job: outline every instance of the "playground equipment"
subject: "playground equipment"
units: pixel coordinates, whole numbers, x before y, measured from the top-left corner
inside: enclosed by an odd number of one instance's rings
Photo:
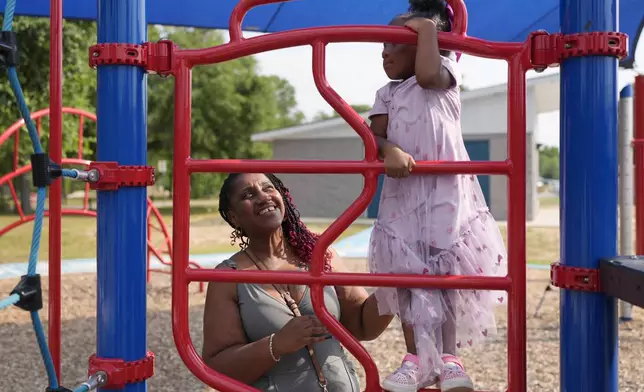
[[[561,0],[562,34],[534,33],[523,43],[490,42],[466,36],[467,16],[463,1],[450,1],[456,15],[454,33],[440,34],[441,48],[483,57],[502,59],[508,63],[508,159],[498,162],[418,162],[416,173],[504,174],[509,177],[508,253],[510,260],[507,278],[454,276],[448,277],[323,273],[321,260],[325,248],[364,210],[375,193],[377,177],[384,169],[378,160],[375,141],[364,122],[329,85],[325,77],[325,46],[335,42],[374,42],[415,43],[415,35],[402,27],[348,26],[297,30],[244,39],[240,24],[250,8],[280,0],[242,0],[231,13],[229,44],[205,49],[178,49],[170,42],[146,43],[146,14],[143,0],[98,0],[98,44],[90,49],[90,63],[98,68],[98,159],[85,171],[62,171],[45,161],[26,110],[22,111],[35,147],[36,177],[40,176],[37,212],[42,217],[48,174],[86,180],[98,190],[98,244],[98,303],[105,311],[97,316],[97,353],[90,358],[88,389],[101,386],[127,391],[145,391],[145,380],[153,375],[154,355],[146,349],[145,247],[145,186],[153,182],[152,170],[146,163],[145,72],[175,77],[174,238],[172,323],[175,343],[183,360],[197,377],[221,391],[248,391],[250,387],[207,368],[192,344],[188,330],[188,283],[211,281],[308,284],[317,315],[366,368],[366,391],[381,391],[377,368],[367,352],[327,311],[321,298],[324,284],[354,285],[505,290],[510,292],[508,326],[508,390],[526,392],[525,235],[525,91],[525,73],[531,69],[540,70],[561,63],[562,97],[562,262],[553,266],[553,284],[564,288],[561,303],[561,390],[591,392],[617,391],[616,297],[625,298],[618,285],[607,295],[599,291],[598,278],[604,283],[618,278],[625,268],[608,259],[598,271],[599,258],[616,254],[617,152],[616,143],[616,59],[626,56],[626,36],[616,32],[616,0]],[[217,63],[252,54],[299,45],[313,46],[313,75],[320,94],[353,127],[366,144],[364,161],[295,161],[197,160],[190,157],[191,69],[196,66]],[[314,260],[310,273],[238,272],[189,269],[189,176],[196,172],[233,172],[259,171],[289,173],[362,173],[365,178],[365,189],[347,211],[323,233],[315,248]],[[61,93],[61,27],[62,7],[59,0],[51,0],[52,39],[51,80],[52,137],[50,159],[60,165]],[[27,302],[39,300],[39,283],[31,270],[10,298],[37,316],[38,306],[25,306]],[[60,330],[50,330],[50,343],[59,376]],[[60,215],[60,183],[53,180],[50,215]],[[5,31],[11,31],[10,17],[14,12],[5,12]],[[8,63],[12,87],[16,82],[14,64]],[[50,383],[57,388],[57,375],[50,372]],[[10,56],[16,42],[5,41]],[[49,253],[60,258],[59,244]],[[59,283],[60,275],[59,270],[49,278]],[[60,236],[59,221],[51,232]],[[36,254],[39,237],[34,233]],[[42,354],[48,363],[46,346]]]
[[[147,278],[149,282],[152,272],[169,274],[170,270],[151,267],[151,262],[155,259],[164,266],[171,267],[172,263],[172,243],[169,230],[161,214],[150,198],[147,197]],[[0,147],[13,136],[13,154],[12,163],[13,168],[11,172],[0,177],[0,186],[7,185],[11,194],[18,216],[17,220],[0,229],[0,237],[15,229],[36,219],[36,213],[26,215],[17,194],[13,181],[14,179],[31,171],[31,164],[20,166],[19,161],[21,154],[19,147],[21,131],[25,125],[25,121],[22,119],[17,121],[0,134]],[[87,170],[92,162],[83,159],[83,148],[84,126],[88,121],[96,122],[96,115],[80,109],[62,107],[62,114],[78,116],[78,149],[76,158],[64,158],[60,161],[64,167],[76,167],[82,170]],[[61,208],[61,216],[75,216],[96,217],[96,210],[90,206],[90,184],[86,183],[84,189],[81,208]],[[34,112],[31,117],[40,136],[42,126],[42,120],[50,114],[49,108]],[[194,268],[202,268],[197,262],[189,261],[190,266]],[[161,244],[157,245],[158,239],[152,234],[156,232],[161,235]],[[54,303],[58,303],[58,299],[55,293],[51,299]],[[202,281],[199,285],[199,290],[203,293],[204,285]],[[45,216],[50,217],[49,211],[45,211]],[[53,217],[49,219],[58,219]]]

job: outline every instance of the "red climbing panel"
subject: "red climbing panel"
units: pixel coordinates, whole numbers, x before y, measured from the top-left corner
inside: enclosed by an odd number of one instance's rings
[[[322,257],[326,248],[364,211],[375,194],[378,175],[384,172],[383,165],[378,159],[375,139],[361,117],[330,87],[325,75],[325,50],[327,44],[338,42],[388,42],[414,44],[417,36],[405,28],[384,26],[338,26],[306,29],[270,34],[248,39],[242,37],[241,22],[250,8],[280,0],[242,0],[232,13],[230,27],[231,43],[204,49],[179,50],[175,46],[169,56],[172,60],[171,74],[175,76],[174,221],[174,251],[172,321],[175,344],[182,359],[195,375],[210,386],[221,391],[251,391],[255,389],[208,368],[193,345],[188,328],[188,285],[194,281],[210,281],[305,284],[310,286],[313,305],[316,313],[328,328],[361,363],[366,371],[366,392],[382,391],[377,367],[365,348],[327,312],[323,299],[323,286],[328,285],[351,285],[504,290],[510,292],[508,308],[508,388],[514,392],[526,392],[526,257],[525,253],[526,91],[525,72],[532,67],[532,39],[524,43],[498,43],[465,36],[467,19],[465,7],[461,0],[450,1],[456,16],[455,33],[439,33],[441,48],[481,57],[503,59],[509,63],[508,98],[508,158],[503,162],[417,162],[415,173],[500,174],[509,176],[508,242],[509,270],[507,277],[431,276],[323,272]],[[313,51],[313,76],[319,92],[365,142],[365,159],[357,161],[273,161],[251,160],[200,160],[191,158],[191,71],[194,66],[218,63],[271,50],[311,44]],[[341,216],[322,234],[314,250],[313,264],[309,273],[288,273],[260,271],[196,270],[188,268],[190,205],[190,174],[199,172],[357,173],[363,174],[366,183],[361,194]]]

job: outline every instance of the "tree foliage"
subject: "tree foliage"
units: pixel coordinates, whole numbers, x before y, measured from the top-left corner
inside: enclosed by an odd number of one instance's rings
[[[260,158],[269,156],[268,146],[251,143],[250,136],[256,132],[294,125],[302,122],[304,115],[297,111],[294,88],[285,80],[275,76],[258,74],[258,61],[251,56],[233,61],[193,69],[192,85],[192,157],[197,158]],[[63,29],[64,67],[63,106],[81,108],[96,113],[96,71],[88,67],[88,48],[96,42],[96,25],[91,22],[65,20]],[[18,71],[27,102],[32,112],[49,106],[49,21],[44,18],[15,17],[14,28],[18,35],[21,54],[21,62]],[[148,76],[148,146],[149,164],[156,165],[158,159],[172,160],[174,103],[174,79]],[[148,33],[150,42],[163,38],[172,39],[180,48],[200,48],[222,44],[224,39],[217,31],[194,29],[176,29],[150,25]],[[6,77],[0,85],[0,132],[21,117]],[[64,119],[63,142],[64,156],[75,156],[78,144],[78,117],[67,115]],[[220,176],[193,176],[192,197],[203,197],[217,195]],[[85,123],[84,154],[85,159],[95,159],[95,125]],[[0,174],[11,171],[13,143],[6,143],[0,149]],[[24,128],[21,135],[21,163],[27,163],[33,150]],[[45,118],[42,122],[42,142],[44,150],[48,150],[49,121]],[[161,175],[157,182],[169,188],[171,184],[170,177]]]
[[[14,19],[13,31],[17,34],[20,62],[17,68],[19,80],[27,103],[32,113],[49,107],[49,20],[44,18],[33,18],[20,16]],[[79,21],[65,21],[63,28],[63,105],[80,108],[93,112],[96,93],[95,72],[88,66],[88,49],[91,37],[96,37],[96,29],[94,23]],[[0,133],[22,117],[7,78],[6,70],[2,69],[0,75]],[[66,116],[63,119],[63,156],[75,156],[78,149],[78,136],[79,122],[78,117]],[[10,140],[0,147],[0,175],[13,170],[13,161],[14,143]],[[19,137],[19,165],[27,164],[34,149],[24,126]],[[25,211],[30,213],[29,196],[31,185],[30,174],[15,180],[14,184],[20,191],[21,202]],[[92,158],[95,139],[95,125],[87,122],[84,125],[86,132],[83,140],[85,156]],[[47,151],[49,143],[49,117],[39,121],[42,147]],[[0,211],[10,207],[0,192]]]
[[[541,177],[549,179],[559,179],[559,149],[556,147],[544,146],[539,147],[539,173]]]
[[[245,57],[240,59],[219,64],[194,68],[192,78],[192,125],[191,154],[193,158],[266,158],[269,153],[268,146],[251,142],[252,133],[294,125],[302,122],[303,114],[295,109],[296,105],[294,88],[285,80],[275,76],[267,76],[258,74],[258,61],[252,57]],[[149,113],[148,134],[149,148],[155,158],[171,160],[173,137],[174,82],[171,78],[165,79],[150,77],[149,82]],[[199,48],[223,44],[223,39],[220,33],[210,30],[163,29],[150,31],[150,41],[156,40],[162,36],[171,40],[181,48]],[[197,175],[192,180],[193,198],[216,194],[221,182],[221,176]]]
[[[21,17],[15,17],[14,30],[17,34],[20,56],[20,63],[17,69],[19,78],[26,101],[32,112],[49,107],[49,21],[44,18]],[[79,108],[94,112],[96,91],[95,72],[88,66],[88,55],[89,39],[96,36],[95,26],[92,22],[74,21],[65,21],[63,29],[63,105]],[[6,75],[3,69],[0,85],[0,132],[22,117]],[[68,115],[64,118],[63,151],[65,156],[70,156],[78,150],[78,119]],[[0,173],[5,173],[11,170],[11,161],[9,157],[13,152],[13,143],[6,143],[0,150]],[[33,148],[24,128],[20,138],[21,164],[27,163]],[[48,149],[49,124],[48,119],[43,119],[41,129],[41,142],[44,149]],[[93,124],[86,124],[89,130],[88,137],[84,139],[85,148],[92,154],[91,148],[95,139],[92,135]]]

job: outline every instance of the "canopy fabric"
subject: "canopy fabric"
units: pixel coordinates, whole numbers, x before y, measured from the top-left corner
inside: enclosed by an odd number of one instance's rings
[[[253,9],[244,20],[243,29],[248,31],[272,32],[311,27],[340,25],[387,24],[394,15],[406,11],[408,0],[297,0],[284,3],[266,5]],[[552,33],[559,30],[560,0],[465,0],[469,15],[468,35],[488,40],[516,42],[524,41],[531,31],[542,29]],[[227,29],[230,15],[238,0],[146,0],[148,23],[153,24],[218,29]],[[629,35],[629,57],[619,65],[626,68],[632,68],[635,49],[644,24],[644,6],[642,0],[619,0],[620,31]],[[67,19],[95,20],[97,15],[97,0],[63,0],[63,16]],[[50,0],[17,0],[16,15],[49,17]],[[0,0],[0,12],[4,12],[6,0]]]

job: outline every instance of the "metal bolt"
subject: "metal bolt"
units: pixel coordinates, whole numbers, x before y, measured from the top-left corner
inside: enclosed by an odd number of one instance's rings
[[[88,390],[91,391],[103,386],[107,384],[107,380],[108,380],[107,374],[103,371],[99,371],[89,377],[88,381],[82,384],[83,385],[87,386]]]
[[[93,169],[89,171],[87,177],[90,182],[98,182],[100,178],[100,175],[98,171],[99,170]]]

